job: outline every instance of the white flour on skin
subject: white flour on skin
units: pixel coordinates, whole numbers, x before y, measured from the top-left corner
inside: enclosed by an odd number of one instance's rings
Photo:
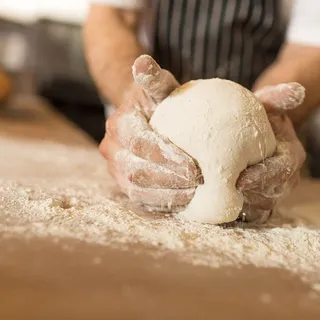
[[[126,146],[130,145],[131,150],[135,149],[139,152],[138,156],[125,150],[119,151],[116,155],[116,159],[122,171],[124,171],[127,178],[135,174],[143,169],[155,172],[161,173],[161,175],[167,175],[168,187],[171,187],[173,181],[180,181],[180,187],[188,187],[189,181],[197,180],[194,178],[199,174],[198,170],[191,157],[185,154],[179,149],[152,131],[148,123],[134,112],[121,115],[117,120],[119,129],[118,131],[121,143]],[[159,149],[159,154],[164,158],[157,164],[153,162],[152,157],[156,149]]]
[[[275,218],[266,226],[254,229],[237,227],[228,229],[210,225],[186,222],[170,217],[151,219],[149,215],[141,217],[125,209],[127,199],[120,195],[114,184],[105,172],[105,163],[94,149],[89,150],[40,141],[32,142],[18,141],[0,138],[0,149],[7,151],[0,156],[0,232],[3,237],[17,236],[22,238],[39,237],[51,237],[55,239],[72,238],[91,243],[109,246],[125,250],[133,244],[140,244],[152,248],[151,253],[158,257],[170,252],[175,253],[178,258],[188,263],[216,268],[226,266],[254,265],[258,267],[279,267],[296,273],[306,281],[315,284],[320,283],[320,272],[318,262],[320,258],[320,230],[301,226],[301,213],[296,221],[290,224],[284,225]],[[295,210],[292,211],[294,221]]]
[[[186,176],[178,174],[163,166],[159,166],[159,165],[155,163],[136,156],[127,150],[124,149],[116,153],[116,161],[119,167],[120,167],[125,171],[124,174],[127,178],[134,176],[139,179],[139,172],[146,169],[151,172],[155,173],[161,171],[161,174],[168,177],[167,182],[168,180],[168,189],[172,183],[179,180],[181,187],[186,187],[189,182],[189,180]],[[145,180],[146,178],[142,176],[139,181],[135,180],[135,182],[142,186],[147,183]],[[185,186],[183,183],[185,180]]]
[[[157,103],[161,102],[165,98],[176,88],[180,85],[179,84],[172,74],[166,70],[161,68],[150,56],[146,55],[141,55],[134,63],[132,69],[132,73],[135,81],[140,87],[145,89],[147,93],[151,95],[153,100]]]
[[[292,109],[302,104],[305,97],[305,88],[300,85],[296,83],[280,84],[276,86],[266,86],[259,90],[254,93],[260,99],[264,100],[263,96],[268,98],[269,101],[273,101],[275,107],[281,110],[287,110]],[[274,97],[275,93],[274,88],[276,88],[280,94]],[[283,97],[281,93],[286,93]]]

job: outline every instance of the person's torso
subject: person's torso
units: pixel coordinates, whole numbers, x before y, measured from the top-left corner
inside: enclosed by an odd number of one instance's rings
[[[152,42],[153,55],[162,67],[171,71],[181,83],[193,79],[219,77],[229,79],[240,83],[245,86],[250,88],[257,77],[275,58],[284,39],[284,25],[280,15],[280,2],[276,0],[152,0],[150,9],[153,11]]]

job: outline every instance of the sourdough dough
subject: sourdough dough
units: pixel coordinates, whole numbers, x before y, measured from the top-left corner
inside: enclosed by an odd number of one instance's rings
[[[179,88],[174,92],[158,106],[150,122],[155,131],[168,138],[175,144],[197,160],[204,178],[204,184],[198,187],[194,197],[186,209],[180,213],[185,219],[216,224],[234,221],[241,211],[244,200],[243,194],[236,189],[235,185],[240,173],[249,165],[256,164],[274,153],[276,144],[275,137],[263,106],[249,90],[231,81],[218,79],[192,81]]]

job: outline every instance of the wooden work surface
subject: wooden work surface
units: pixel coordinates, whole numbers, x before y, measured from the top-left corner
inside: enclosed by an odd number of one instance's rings
[[[178,261],[173,253],[156,260],[141,247],[129,246],[129,250],[124,251],[71,239],[62,239],[55,241],[49,237],[11,237],[2,232],[0,239],[0,319],[6,320],[19,319],[155,319],[320,319],[320,297],[296,276],[285,270],[248,266],[240,268],[234,267],[227,267],[215,269],[192,265]],[[24,100],[14,104],[14,108],[0,114],[0,137],[11,139],[14,144],[27,140],[37,142],[52,141],[79,148],[91,149],[96,147],[83,133],[36,100]],[[287,208],[294,207],[301,211],[308,210],[320,210],[320,187],[318,183],[305,181],[286,203]],[[17,166],[16,171],[27,176],[45,174],[40,167],[28,174]],[[1,179],[7,179],[6,174],[12,164],[3,161],[1,165],[7,165],[7,171],[3,169]],[[0,157],[8,157],[7,150],[3,149],[0,153]]]

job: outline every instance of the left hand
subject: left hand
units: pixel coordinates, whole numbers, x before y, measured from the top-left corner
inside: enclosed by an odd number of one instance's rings
[[[202,181],[200,170],[194,160],[186,153],[165,138],[157,134],[150,126],[149,120],[158,104],[180,85],[171,73],[161,68],[150,56],[142,55],[135,62],[133,68],[134,81],[114,114],[109,117],[106,124],[106,134],[100,145],[100,152],[108,161],[108,171],[118,184],[123,192],[127,194],[131,201],[155,211],[175,211],[187,205],[193,197],[196,188]]]
[[[300,170],[305,160],[306,156],[304,149],[296,134],[292,123],[285,111],[298,107],[303,102],[305,95],[305,89],[299,83],[289,83],[275,86],[267,86],[254,93],[266,108],[267,114],[277,140],[276,150],[273,156],[260,163],[247,168],[241,174],[237,182],[237,188],[242,191],[245,197],[245,203],[242,214],[245,221],[250,222],[256,221],[263,222],[268,218],[272,210],[279,202],[284,197],[293,189],[300,179]]]

